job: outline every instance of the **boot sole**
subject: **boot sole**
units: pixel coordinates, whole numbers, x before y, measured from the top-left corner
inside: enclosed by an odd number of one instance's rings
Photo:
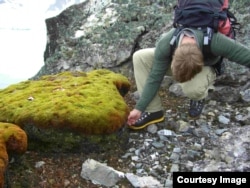
[[[164,121],[165,118],[163,117],[159,118],[161,119],[157,119],[149,122],[141,126],[134,126],[132,125],[128,126],[129,128],[135,130],[139,130],[144,128],[151,124],[158,123]]]

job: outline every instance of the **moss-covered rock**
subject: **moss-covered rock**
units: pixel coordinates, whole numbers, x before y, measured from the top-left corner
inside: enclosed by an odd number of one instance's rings
[[[113,133],[122,128],[126,120],[129,111],[128,107],[123,98],[130,88],[130,84],[127,78],[120,74],[115,73],[108,70],[101,69],[86,73],[82,72],[65,72],[54,75],[47,75],[42,77],[38,80],[32,81],[31,80],[12,85],[0,91],[0,122],[8,122],[16,124],[22,127],[33,126],[42,129],[50,129],[64,131],[75,132],[86,135],[96,135]]]
[[[27,149],[27,136],[25,132],[18,126],[10,123],[1,123],[0,121],[0,187],[3,187],[4,185],[4,174],[6,169],[8,165],[8,153],[21,154],[23,154]]]
[[[122,151],[127,149],[128,145],[129,136],[128,131],[125,127],[121,129],[115,133],[111,134],[99,135],[85,135],[78,133],[74,132],[64,131],[49,129],[42,129],[32,126],[25,126],[24,129],[28,136],[29,143],[28,144],[28,150],[40,152],[45,153],[82,153],[86,154],[95,153],[103,153],[111,150],[114,151],[118,150]]]

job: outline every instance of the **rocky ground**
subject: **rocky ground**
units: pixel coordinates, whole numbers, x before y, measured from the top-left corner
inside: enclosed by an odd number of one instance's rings
[[[80,176],[82,164],[88,159],[94,159],[124,173],[133,173],[139,176],[151,176],[158,180],[162,187],[172,187],[172,171],[250,171],[250,134],[250,108],[249,103],[240,101],[231,103],[215,101],[213,97],[206,101],[206,106],[201,116],[197,119],[191,119],[187,114],[187,110],[189,102],[185,97],[177,97],[165,90],[161,90],[160,95],[162,96],[164,107],[166,111],[166,120],[156,125],[152,125],[142,130],[138,131],[124,130],[129,132],[129,142],[126,148],[118,148],[113,151],[107,151],[103,153],[71,153],[42,153],[29,151],[19,159],[10,162],[6,177],[6,187],[17,188],[60,188],[64,187],[71,188],[99,188],[105,186],[96,185],[89,181],[85,180]],[[135,94],[133,89],[125,98],[131,109],[135,102],[134,98]],[[115,187],[124,188],[134,187],[132,184],[125,180],[118,183]]]

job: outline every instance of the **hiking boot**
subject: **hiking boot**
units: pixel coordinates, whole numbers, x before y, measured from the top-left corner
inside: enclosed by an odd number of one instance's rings
[[[142,113],[141,117],[137,120],[135,124],[128,126],[130,128],[136,130],[142,129],[146,127],[151,124],[162,122],[164,119],[163,111],[159,111],[155,112],[151,112],[153,113],[147,112]]]
[[[203,99],[198,101],[190,100],[189,116],[192,117],[196,117],[200,115],[202,111],[205,104],[205,99]]]

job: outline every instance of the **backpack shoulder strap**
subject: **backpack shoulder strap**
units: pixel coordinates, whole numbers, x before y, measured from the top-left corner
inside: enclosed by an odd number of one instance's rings
[[[206,31],[202,31],[204,32],[203,43],[203,54],[205,54],[207,56],[213,56],[212,52],[211,51],[211,42],[214,32],[215,31],[211,28],[207,27]]]
[[[173,55],[175,50],[177,46],[177,40],[176,42],[178,34],[185,28],[181,27],[177,27],[174,32],[172,38],[170,42],[170,55],[171,57],[170,58],[172,59],[172,55]]]
[[[209,55],[213,55],[211,51],[210,45],[211,47],[211,42],[214,31],[212,28],[208,27],[207,26],[206,30],[202,30],[204,34],[203,41],[203,49],[202,47],[203,54]],[[177,46],[177,38],[179,34],[184,28],[185,27],[177,27],[174,32],[172,38],[170,42],[171,53],[170,53],[172,56]]]

